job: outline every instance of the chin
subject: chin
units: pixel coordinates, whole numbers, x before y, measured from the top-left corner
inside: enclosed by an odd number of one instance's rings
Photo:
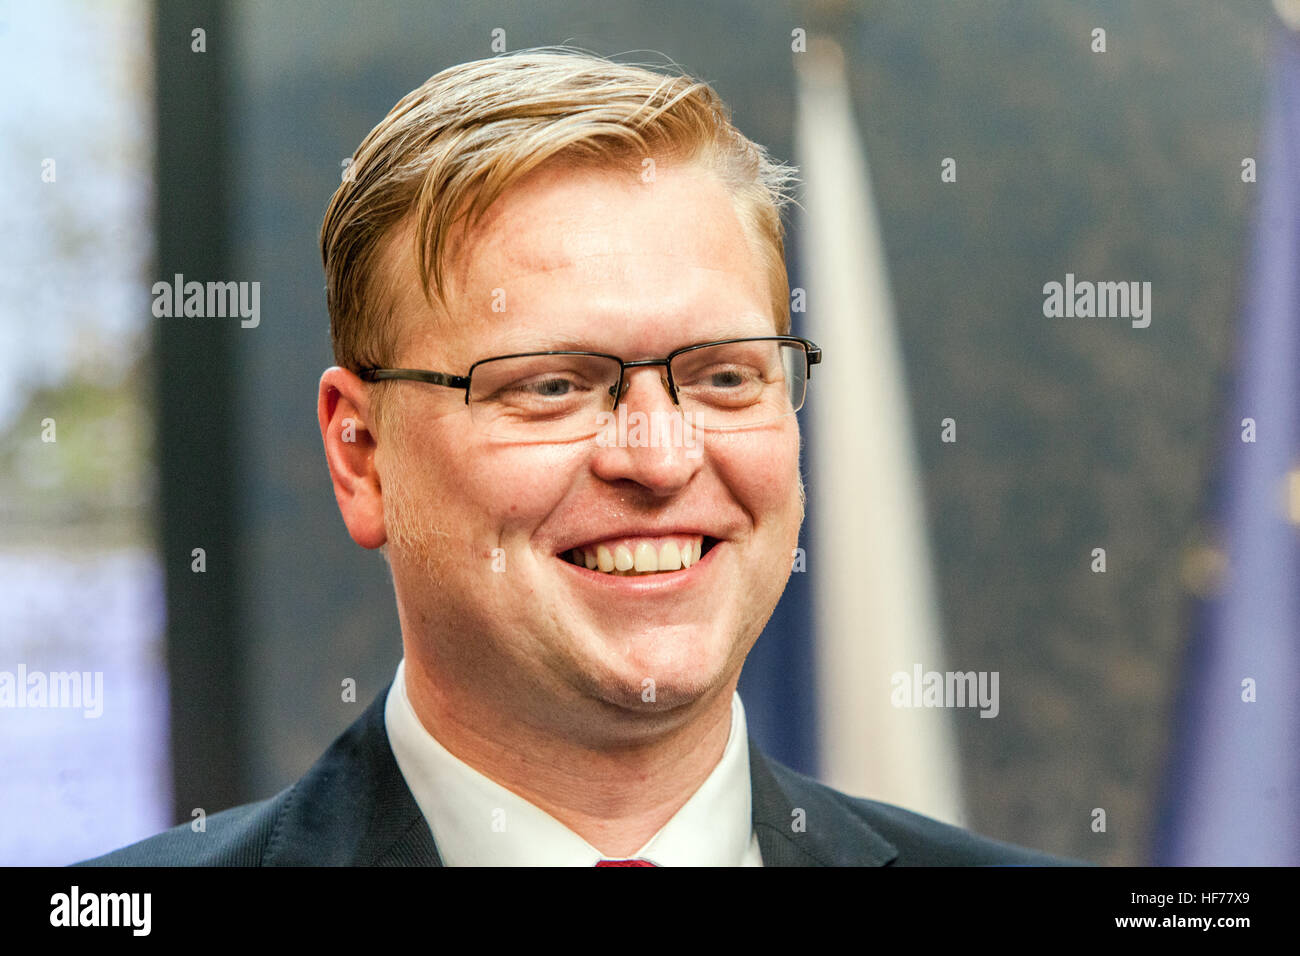
[[[666,634],[653,633],[627,638],[626,652],[613,660],[606,658],[607,669],[592,675],[599,697],[610,703],[628,710],[662,712],[690,704],[715,692],[726,684],[729,678],[728,665],[732,657],[723,645],[723,635],[714,633],[701,642],[698,629],[693,629],[694,635],[673,629]],[[608,638],[603,638],[606,654],[610,650]]]

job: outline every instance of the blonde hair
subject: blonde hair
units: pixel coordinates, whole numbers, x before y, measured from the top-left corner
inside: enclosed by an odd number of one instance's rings
[[[403,98],[361,143],[325,214],[320,237],[335,363],[353,371],[396,362],[401,330],[378,269],[391,231],[409,216],[414,225],[414,252],[428,302],[444,305],[449,238],[457,224],[470,228],[507,187],[546,161],[561,156],[583,162],[639,164],[645,156],[699,163],[713,172],[730,191],[742,227],[768,273],[774,323],[781,334],[789,330],[788,288],[781,217],[796,170],[772,161],[764,149],[743,136],[731,123],[729,110],[711,87],[686,75],[670,75],[565,48],[521,51],[458,65],[435,75]]]

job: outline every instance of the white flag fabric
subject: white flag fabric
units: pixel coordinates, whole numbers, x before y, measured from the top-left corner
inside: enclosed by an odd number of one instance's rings
[[[819,38],[797,55],[797,148],[805,186],[801,230],[808,321],[805,333],[826,351],[812,378],[808,412],[814,433],[808,477],[814,495],[813,550],[806,558],[815,593],[818,721],[822,776],[827,784],[853,794],[883,800],[960,826],[965,823],[950,712],[942,708],[893,707],[891,676],[944,670],[919,471],[912,440],[901,357],[865,152],[858,135],[841,52],[833,42]]]

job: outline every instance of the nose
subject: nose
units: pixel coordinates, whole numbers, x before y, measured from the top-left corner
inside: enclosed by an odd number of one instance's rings
[[[700,466],[702,451],[699,437],[672,400],[665,370],[661,367],[630,368],[625,372],[623,389],[615,415],[615,428],[596,443],[592,464],[593,472],[605,482],[630,481],[642,486],[659,496],[671,495],[687,484]]]
[[[624,401],[632,385],[638,378],[645,379],[648,373],[657,374],[665,393],[672,399],[673,392],[670,386],[665,366],[642,366],[640,367],[632,367],[625,370],[622,383],[622,391],[619,397],[620,402]]]

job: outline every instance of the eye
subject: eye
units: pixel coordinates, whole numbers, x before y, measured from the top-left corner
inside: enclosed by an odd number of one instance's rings
[[[762,370],[746,365],[734,363],[715,363],[690,372],[688,376],[682,380],[681,384],[687,387],[726,391],[747,387],[763,381],[764,377]]]
[[[713,372],[709,375],[707,383],[710,387],[719,388],[733,388],[743,385],[746,381],[755,377],[754,371],[749,369],[746,373],[735,367]]]
[[[545,372],[503,384],[488,400],[501,406],[521,410],[530,410],[547,414],[585,404],[592,394],[593,385],[578,373]]]
[[[576,390],[576,383],[566,378],[553,377],[519,385],[519,389],[536,395],[540,397],[564,397]]]

